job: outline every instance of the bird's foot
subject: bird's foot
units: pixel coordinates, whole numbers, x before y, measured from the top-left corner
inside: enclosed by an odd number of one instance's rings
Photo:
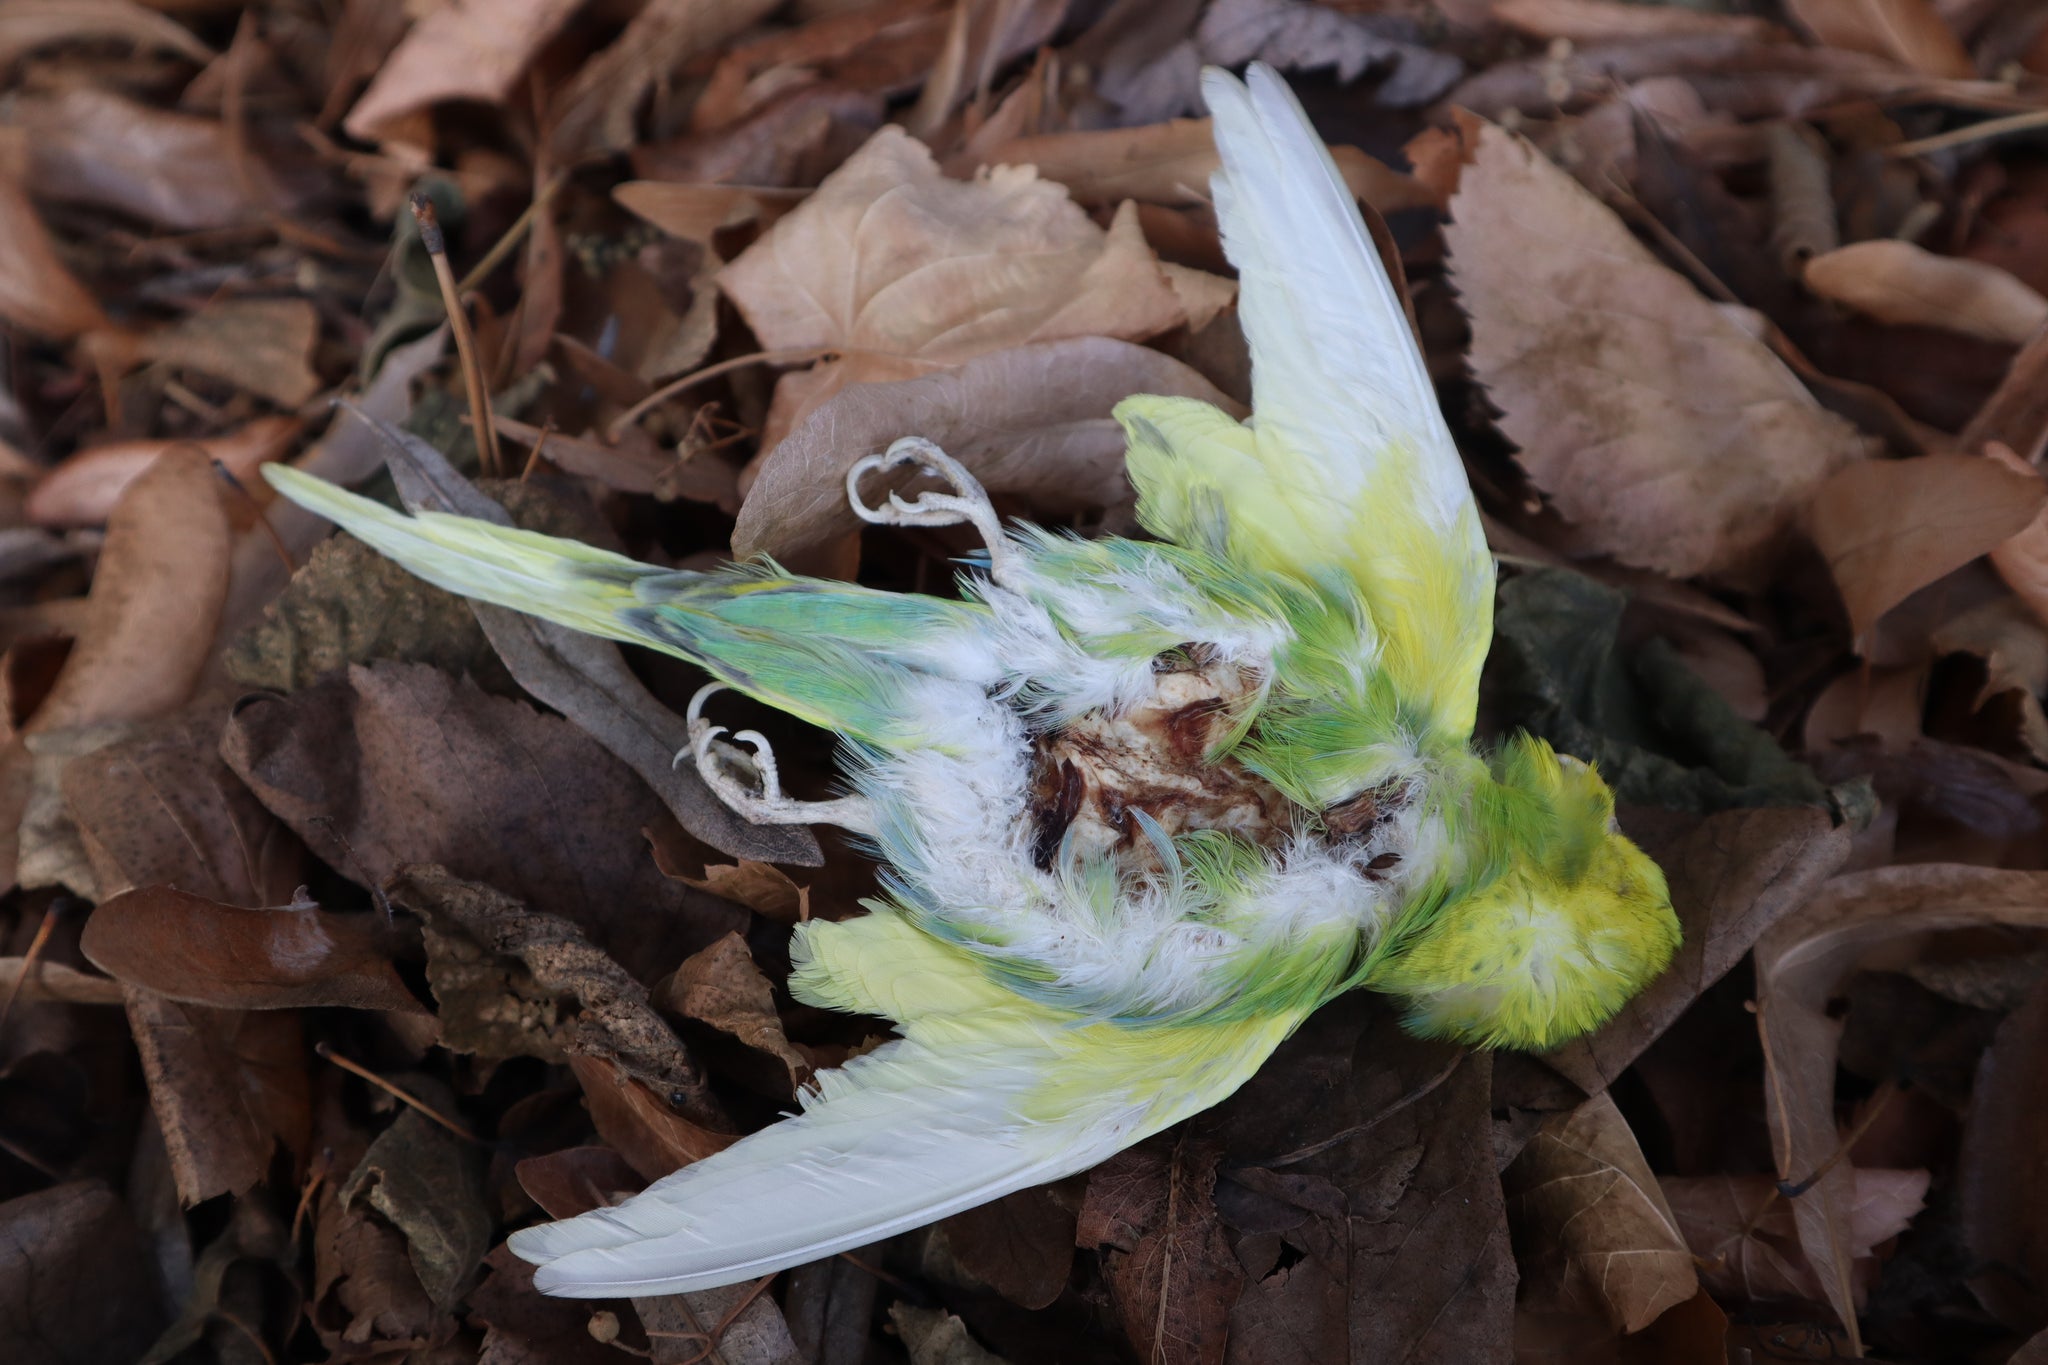
[[[858,460],[847,472],[846,487],[849,504],[857,516],[870,524],[925,527],[938,527],[970,522],[981,534],[989,554],[991,579],[1000,586],[1015,587],[1017,556],[984,489],[971,473],[934,443],[921,437],[905,437],[894,442],[885,453]],[[911,464],[951,485],[952,492],[925,492],[909,502],[892,490],[886,504],[871,507],[862,500],[859,482],[871,471],[888,471]]]
[[[719,742],[727,728],[710,724],[701,714],[704,701],[726,687],[715,682],[698,689],[685,713],[691,745],[688,751],[704,784],[733,811],[757,825],[829,823],[857,833],[874,834],[876,826],[871,804],[863,797],[853,796],[827,801],[803,801],[790,798],[782,792],[777,764],[767,739],[754,730],[732,733],[732,739],[748,746],[752,755],[743,754],[731,744]],[[758,784],[758,792],[749,785],[748,777]],[[680,765],[685,753],[677,753],[675,761]]]

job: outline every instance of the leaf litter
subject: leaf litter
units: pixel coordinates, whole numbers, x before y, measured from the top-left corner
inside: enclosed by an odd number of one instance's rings
[[[1749,1353],[2027,1361],[2042,1356],[2048,1184],[2042,1181],[2048,699],[2046,179],[2035,161],[2048,66],[2037,6],[1848,0],[1684,7],[1589,0],[721,3],[221,6],[20,2],[0,11],[0,315],[10,327],[0,411],[0,867],[0,1356],[12,1359],[861,1362],[1721,1361]],[[1391,218],[1429,360],[1504,569],[1481,728],[1539,732],[1616,783],[1624,827],[1665,869],[1686,936],[1673,968],[1597,1033],[1541,1057],[1471,1054],[1406,1036],[1383,1002],[1351,996],[1318,1013],[1233,1100],[1089,1173],[751,1288],[601,1304],[541,1299],[502,1238],[529,1219],[597,1208],[774,1120],[818,1070],[876,1044],[882,1025],[805,1008],[786,992],[791,925],[859,913],[874,872],[843,842],[746,825],[673,766],[692,670],[447,597],[269,495],[257,466],[284,459],[389,499],[522,524],[687,568],[751,554],[887,587],[944,591],[967,542],[942,531],[862,531],[843,504],[844,470],[905,434],[938,440],[1014,514],[1083,533],[1133,529],[1113,404],[1135,391],[1195,396],[1241,413],[1247,363],[1208,196],[1198,67],[1256,58],[1290,71],[1352,191]],[[507,466],[483,467],[439,285],[403,201],[419,189],[437,202]],[[831,737],[769,720],[793,790],[830,785]]]

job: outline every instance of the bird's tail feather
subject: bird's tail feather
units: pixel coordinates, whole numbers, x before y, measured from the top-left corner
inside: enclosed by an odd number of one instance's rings
[[[1242,1083],[1298,1020],[1265,1019],[1238,1026],[1141,1028],[1081,1018],[1026,1001],[993,983],[962,954],[884,911],[856,921],[807,924],[793,953],[799,965],[791,986],[809,1002],[895,1014],[905,1036],[820,1077],[805,1110],[662,1180],[625,1204],[513,1234],[511,1250],[539,1266],[534,1281],[543,1292],[572,1297],[606,1297],[689,1291],[735,1283],[860,1247],[1025,1188],[1087,1169],[1153,1132],[1215,1103]]]
[[[459,595],[535,615],[584,632],[620,641],[660,644],[620,613],[637,602],[632,585],[647,577],[669,572],[582,543],[444,513],[429,512],[407,515],[280,463],[262,468],[268,481],[289,499],[327,519],[430,583]]]

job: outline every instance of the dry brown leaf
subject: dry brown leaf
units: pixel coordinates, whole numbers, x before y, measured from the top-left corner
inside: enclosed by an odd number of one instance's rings
[[[1938,255],[1912,243],[1898,240],[1872,240],[1840,247],[1808,259],[1803,274],[1804,285],[1812,292],[1887,323],[1934,327],[2016,346],[2024,343],[2048,321],[2048,299],[2000,267],[1964,258]]]
[[[705,866],[701,878],[686,875],[664,863],[663,869],[666,874],[743,906],[780,924],[792,925],[809,918],[809,888],[798,886],[788,875],[772,865],[750,860],[743,860],[736,864]],[[663,859],[663,849],[657,844],[654,852],[658,862]]]
[[[636,832],[662,817],[662,805],[634,773],[575,726],[522,703],[495,697],[426,667],[386,663],[349,670],[285,698],[250,699],[235,713],[222,744],[222,756],[271,810],[292,827],[323,860],[366,885],[377,886],[404,864],[435,864],[571,921],[644,983],[665,975],[689,953],[744,925],[742,913],[662,876]]]
[[[567,1061],[584,1092],[597,1133],[644,1179],[652,1181],[725,1148],[739,1139],[736,1134],[713,1132],[671,1111],[647,1086],[633,1079],[621,1065],[596,1056],[572,1054]]]
[[[1092,1171],[1074,1237],[1079,1247],[1099,1250],[1120,1321],[1139,1357],[1160,1365],[1220,1365],[1228,1335],[1229,1312],[1245,1285],[1245,1275],[1223,1235],[1213,1200],[1220,1149],[1183,1139],[1141,1145],[1118,1154]]]
[[[2042,622],[2048,623],[2048,508],[2044,508],[2030,523],[1988,552],[2001,577]],[[2006,445],[1994,441],[1986,444],[1984,451],[1986,457],[2023,476],[2038,478],[2037,472]]]
[[[936,1249],[975,1281],[985,1284],[1022,1308],[1039,1309],[1051,1305],[1068,1286],[1075,1249],[1077,1218],[1068,1193],[1046,1185],[1018,1191],[992,1202],[950,1216],[933,1228],[926,1254],[928,1265]]]
[[[113,40],[138,48],[169,51],[197,65],[206,63],[216,55],[186,27],[134,0],[11,0],[0,12],[0,66],[12,67],[19,58],[42,47],[78,42]]]
[[[49,1001],[98,1006],[121,1005],[126,997],[119,982],[58,963],[38,959],[31,961],[24,956],[0,958],[0,999],[12,993],[22,1002]]]
[[[1831,567],[1855,635],[1860,641],[1880,617],[1914,592],[1997,547],[2025,529],[2048,502],[2048,488],[2039,477],[1978,456],[1935,454],[1908,460],[1859,462],[1836,471],[1816,492],[1807,516],[1808,531]]]
[[[1011,138],[987,148],[973,159],[977,166],[1034,166],[1042,178],[1063,184],[1078,203],[1103,208],[1130,199],[1169,205],[1208,204],[1208,180],[1219,164],[1208,120],[1180,120],[1131,128],[1063,132]],[[1329,149],[1352,194],[1383,213],[1435,205],[1435,198],[1414,180],[1352,146],[1332,145]]]
[[[1832,47],[1888,58],[1915,72],[1943,78],[1968,79],[1977,74],[1974,62],[1931,0],[1788,0],[1792,15],[1819,39]]]
[[[1185,313],[1139,228],[1134,205],[1119,212],[1106,234],[1059,187],[1026,168],[1000,168],[969,183],[945,178],[928,150],[897,127],[883,128],[812,195],[720,273],[719,282],[766,348],[839,348],[844,358],[784,377],[778,385],[763,449],[846,384],[909,378],[1023,343],[1086,335],[1141,339],[1183,322]]]
[[[70,1360],[131,1361],[142,1359],[169,1318],[149,1237],[139,1226],[127,1202],[99,1180],[81,1180],[43,1189],[0,1203],[0,1302],[9,1306],[0,1319],[0,1358],[26,1365]]]
[[[656,1002],[666,1011],[695,1019],[783,1062],[792,1086],[800,1086],[812,1071],[810,1061],[789,1042],[775,1007],[772,987],[755,963],[743,937],[734,932],[687,958],[661,989]]]
[[[1549,39],[1565,38],[1576,44],[1709,35],[1725,35],[1760,41],[1786,40],[1792,35],[1768,20],[1748,15],[1719,13],[1671,5],[1639,5],[1606,0],[1496,0],[1489,8],[1491,18],[1534,36]]]
[[[1804,902],[1850,856],[1850,831],[1818,808],[1769,807],[1717,813],[1679,829],[1629,813],[1623,826],[1666,873],[1682,929],[1681,945],[1670,966],[1601,1029],[1543,1055],[1545,1063],[1590,1094],[1605,1089],[1712,984],[1742,960],[1762,932]]]
[[[642,102],[658,83],[666,82],[692,57],[715,49],[780,7],[781,0],[650,0],[635,13],[621,35],[582,65],[553,103],[552,159],[558,164],[570,164],[587,154],[624,150],[636,142],[635,116]]]
[[[673,236],[709,245],[715,232],[753,222],[769,226],[808,196],[803,190],[718,184],[681,184],[651,180],[634,180],[616,186],[612,192],[615,202]]]
[[[394,51],[381,63],[371,84],[349,112],[343,126],[352,137],[373,142],[388,124],[434,105],[458,100],[497,105],[515,90],[527,64],[580,7],[581,0],[458,0],[426,9]]]
[[[862,384],[839,393],[817,408],[764,460],[738,517],[733,540],[734,555],[797,556],[833,543],[861,526],[844,499],[844,472],[859,459],[908,434],[930,438],[967,467],[993,493],[1011,495],[1052,516],[1126,504],[1132,496],[1123,472],[1124,434],[1108,414],[1116,403],[1136,392],[1195,397],[1232,411],[1242,410],[1190,367],[1143,346],[1092,336],[1028,345],[972,359],[958,368],[891,384]],[[883,496],[880,479],[864,495]]]
[[[728,127],[756,112],[762,104],[794,83],[837,78],[881,94],[899,94],[917,85],[937,58],[951,23],[947,0],[880,0],[813,17],[793,28],[772,30],[758,38],[733,44],[720,59],[691,113],[692,128],[701,133]]]
[[[310,1093],[299,1016],[291,1011],[255,1013],[179,1003],[132,985],[128,989],[128,1015],[154,1111],[163,1133],[180,1199],[188,1207],[219,1194],[244,1192],[268,1174],[273,1147],[280,1142],[294,1152],[303,1151],[310,1132]]]
[[[305,425],[295,417],[278,415],[259,418],[233,431],[198,441],[181,441],[159,438],[113,442],[79,451],[33,484],[23,504],[24,515],[34,524],[53,527],[92,526],[105,521],[129,485],[169,449],[179,446],[196,446],[209,461],[219,461],[234,477],[253,488],[261,485],[254,477],[260,464],[283,457]]]
[[[650,1007],[648,991],[565,919],[532,909],[487,886],[457,879],[438,866],[409,865],[389,885],[390,896],[426,921],[427,973],[443,1024],[443,1046],[495,1059],[526,1055],[559,1062],[571,1055],[599,1057],[649,1085],[701,1122],[724,1124],[724,1114],[697,1065],[664,1020]]]
[[[1522,1268],[1521,1299],[1539,1298],[1566,1308],[1591,1308],[1603,1314],[1614,1329],[1627,1334],[1644,1329],[1667,1309],[1692,1297],[1699,1287],[1686,1242],[1628,1124],[1609,1096],[1602,1092],[1570,1112],[1549,1117],[1503,1176],[1510,1216],[1518,1230],[1518,1259]]]
[[[1836,877],[1808,904],[1770,929],[1757,944],[1758,1012],[1767,1070],[1765,1096],[1778,1176],[1812,1186],[1793,1202],[1800,1246],[1848,1333],[1854,1354],[1862,1354],[1852,1277],[1854,1178],[1846,1161],[1830,1163],[1840,1141],[1835,1118],[1835,1075],[1843,1025],[1829,1007],[1867,956],[1882,949],[1910,950],[1931,933],[1987,925],[2048,927],[2048,873],[2007,871],[1960,865],[1917,863]]]
[[[1718,1175],[1662,1180],[1663,1193],[1692,1252],[1699,1259],[1701,1276],[1708,1289],[1725,1300],[1750,1303],[1780,1299],[1822,1300],[1826,1292],[1799,1247],[1791,1206],[1768,1175]],[[1929,1181],[1928,1171],[1854,1169],[1847,1248],[1867,1283],[1877,1245],[1903,1231],[1922,1208]]]
[[[2018,351],[1998,387],[1964,429],[1956,444],[1965,451],[1981,449],[1993,442],[2002,443],[2027,462],[2038,462],[2048,450],[2048,327],[2043,329]]]
[[[1204,12],[1195,36],[1204,61],[1233,68],[1251,60],[1261,60],[1287,72],[1335,67],[1338,81],[1348,84],[1371,67],[1392,65],[1393,70],[1373,91],[1375,103],[1401,109],[1426,104],[1444,94],[1463,73],[1463,64],[1450,53],[1386,37],[1365,18],[1304,0],[1215,0]]]
[[[1640,245],[1618,218],[1523,139],[1486,125],[1452,203],[1452,275],[1473,325],[1472,366],[1502,414],[1501,427],[1521,447],[1519,460],[1564,516],[1582,528],[1591,549],[1679,577],[1754,575],[1826,474],[1862,453],[1863,441],[1847,423],[1822,409],[1770,350]]]
[[[112,326],[96,300],[64,263],[21,187],[12,179],[0,175],[0,318],[30,332],[64,340]]]
[[[312,301],[297,298],[223,300],[137,340],[136,357],[218,378],[289,409],[310,399],[322,386],[309,363],[319,335],[319,314]]]
[[[229,905],[160,885],[129,890],[100,903],[86,924],[81,945],[89,960],[112,976],[181,1003],[250,1010],[337,1007],[425,1013],[395,971],[392,960],[395,936],[375,913],[338,914],[310,904],[258,909]]]
[[[2048,1270],[2048,1184],[2042,1156],[2048,1149],[2047,1109],[2041,1102],[2042,1078],[2048,1074],[2048,987],[2037,983],[2023,1004],[2002,1022],[1980,1063],[1967,1114],[1956,1177],[1960,1191],[1962,1236],[1976,1270],[1970,1286],[1983,1306],[2007,1326],[2032,1331],[2048,1319],[2048,1294],[2043,1288]]]
[[[1068,0],[1007,0],[999,5],[953,5],[950,23],[924,81],[918,101],[904,120],[912,134],[936,143],[949,118],[978,93],[985,98],[1004,64],[1050,41],[1071,6]]]
[[[107,538],[91,591],[87,617],[60,677],[25,729],[30,735],[109,721],[140,720],[171,712],[188,700],[205,664],[226,588],[230,540],[220,483],[203,454],[186,448],[167,451],[130,485],[109,519]]]
[[[27,134],[26,188],[39,199],[108,208],[169,230],[191,232],[242,225],[291,208],[290,201],[263,162],[241,146],[225,121],[133,102],[111,92],[81,85],[18,100],[9,120]]]

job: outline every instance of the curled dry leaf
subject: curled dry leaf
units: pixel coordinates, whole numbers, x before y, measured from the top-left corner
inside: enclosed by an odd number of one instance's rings
[[[453,3],[424,10],[399,45],[377,69],[373,81],[348,114],[343,127],[353,137],[372,142],[387,124],[436,104],[458,100],[497,105],[512,92],[528,63],[580,7],[580,0],[501,0],[492,4]]]
[[[427,976],[438,1004],[445,1046],[495,1060],[525,1055],[560,1061],[572,1054],[604,1057],[709,1123],[723,1119],[697,1065],[662,1018],[650,1006],[647,990],[565,919],[531,909],[485,885],[459,880],[438,867],[414,865],[403,869],[388,886],[392,899],[421,915],[426,922]]]
[[[1546,39],[1566,38],[1577,45],[1657,38],[1723,35],[1766,41],[1790,38],[1783,29],[1768,20],[1752,16],[1705,11],[1677,6],[1648,6],[1605,0],[1498,0],[1489,7],[1489,17],[1526,33]]]
[[[2048,1120],[2039,1096],[2042,1077],[2048,1074],[2048,986],[2037,983],[2023,1005],[2004,1019],[1980,1063],[1966,1121],[1958,1169],[1963,1239],[1976,1270],[1970,1285],[1981,1303],[2004,1324],[2022,1330],[2036,1330],[2048,1317],[2048,1168],[2044,1168],[2043,1153],[2048,1151]]]
[[[1799,1246],[1791,1202],[1782,1197],[1774,1180],[1764,1175],[1723,1175],[1663,1179],[1663,1192],[1710,1291],[1728,1301],[1754,1303],[1782,1299],[1824,1300],[1826,1293]],[[1906,1229],[1923,1206],[1930,1177],[1926,1170],[1854,1169],[1845,1250],[1858,1265],[1859,1288],[1866,1286],[1875,1270],[1875,1247]]]
[[[789,1042],[775,1007],[772,987],[755,963],[743,937],[733,932],[685,960],[662,988],[658,1001],[664,1009],[699,1021],[779,1060],[787,1069],[791,1086],[801,1086],[812,1070],[809,1060]]]
[[[366,1203],[403,1234],[414,1272],[432,1303],[444,1309],[452,1306],[482,1261],[492,1242],[493,1221],[485,1205],[483,1157],[477,1146],[410,1105],[400,1110],[395,1121],[376,1138],[340,1189],[343,1206]],[[436,1108],[446,1109],[448,1100],[436,1094]]]
[[[65,340],[112,326],[94,297],[65,264],[23,190],[14,180],[0,175],[0,318],[29,332]]]
[[[129,890],[100,903],[87,923],[81,942],[86,956],[109,975],[183,1003],[252,1010],[329,1007],[425,1012],[396,973],[392,959],[395,936],[376,914],[339,914],[311,905],[253,908],[224,904],[160,885]]]
[[[1023,343],[1089,335],[1136,339],[1163,332],[1187,316],[1139,228],[1134,207],[1120,212],[1105,233],[1059,187],[1024,167],[999,168],[968,183],[944,177],[929,151],[898,127],[880,130],[812,195],[721,272],[718,281],[768,349],[842,349],[843,358],[780,380],[763,449],[847,384],[905,379]]]
[[[138,48],[167,51],[198,65],[210,61],[216,54],[184,25],[134,0],[11,0],[0,12],[0,66],[11,67],[18,58],[43,47],[78,42],[113,40]]]
[[[652,180],[634,180],[616,186],[611,194],[617,203],[671,235],[709,245],[717,231],[756,222],[769,227],[808,195],[808,191],[721,184],[681,184]]]
[[[1810,536],[1830,565],[1856,637],[1862,640],[1878,618],[1912,594],[2023,532],[2048,502],[2048,487],[2038,475],[1976,456],[1937,454],[1907,460],[1858,462],[1834,472],[1816,492],[1806,518]]]
[[[1206,205],[1209,201],[1208,181],[1219,164],[1209,120],[1176,119],[1165,123],[1126,128],[1064,132],[1011,138],[984,150],[974,161],[982,166],[1034,166],[1042,178],[1062,184],[1079,204],[1103,208],[1130,199],[1166,205]],[[1352,146],[1333,145],[1328,148],[1352,194],[1383,213],[1436,205],[1437,199],[1413,179]]]
[[[639,8],[617,38],[581,66],[553,102],[551,145],[555,164],[571,164],[586,154],[624,150],[636,142],[636,115],[642,102],[657,85],[669,81],[692,57],[715,49],[778,9],[782,0],[651,0]]]
[[[1789,8],[1796,19],[1828,46],[1888,58],[1913,71],[1932,76],[1967,80],[1976,74],[1975,64],[1932,0],[1789,0]]]
[[[1854,1178],[1846,1162],[1829,1164],[1839,1144],[1834,1105],[1835,1074],[1843,1023],[1829,1014],[1830,1004],[1867,956],[1883,947],[1909,947],[1928,934],[1983,925],[2048,927],[2048,873],[2007,871],[1961,865],[1920,864],[1889,867],[1837,877],[1806,905],[1774,926],[1757,944],[1758,1013],[1767,1069],[1765,1095],[1778,1176],[1812,1186],[1793,1202],[1799,1245],[1858,1354],[1862,1354],[1852,1277]]]
[[[105,521],[128,487],[166,451],[179,446],[195,447],[211,462],[217,461],[239,480],[250,485],[260,464],[283,457],[305,425],[297,418],[279,415],[259,418],[231,432],[197,441],[178,441],[159,438],[112,442],[78,452],[40,478],[28,493],[23,510],[31,523],[53,527],[92,526]]]
[[[2044,507],[2029,524],[1989,551],[1991,561],[2007,584],[2041,621],[2048,624],[2048,507]],[[2038,479],[2036,471],[2002,442],[1989,442],[1985,448],[1985,456],[2022,476]]]
[[[1810,258],[1804,267],[1803,280],[1809,291],[1891,324],[1929,326],[2016,346],[2024,343],[2048,321],[2048,299],[2001,267],[1965,258],[1939,255],[1907,241],[1875,240],[1855,243]]]
[[[1616,1332],[1641,1331],[1669,1308],[1692,1297],[1699,1287],[1685,1240],[1627,1122],[1604,1092],[1567,1113],[1550,1116],[1502,1177],[1522,1271],[1521,1301],[1600,1312]]]
[[[171,231],[192,232],[240,226],[292,206],[266,165],[238,142],[226,122],[134,102],[108,91],[77,84],[49,94],[24,97],[15,104],[10,121],[26,133],[28,154],[25,187],[39,199],[107,208]]]
[[[1490,125],[1481,128],[1471,164],[1464,167],[1446,231],[1455,283],[1473,323],[1472,366],[1502,414],[1501,427],[1521,447],[1519,460],[1566,518],[1580,525],[1593,549],[1682,578],[1702,574],[1739,578],[1757,573],[1800,508],[1830,470],[1862,454],[1863,443],[1850,425],[1822,409],[1771,351],[1639,244],[1619,219],[1525,140]]]
[[[734,526],[735,557],[766,553],[784,559],[820,549],[857,530],[861,524],[845,503],[844,473],[859,459],[908,434],[930,438],[967,467],[992,493],[1011,495],[1053,516],[1126,504],[1132,496],[1123,472],[1124,435],[1108,414],[1116,403],[1136,392],[1195,397],[1232,411],[1242,410],[1190,367],[1146,348],[1100,336],[1025,345],[970,360],[956,369],[890,384],[865,384],[836,394],[810,414],[764,461]],[[877,479],[863,496],[885,496]]]
[[[1335,68],[1339,82],[1349,83],[1371,67],[1393,66],[1392,72],[1375,88],[1375,102],[1400,109],[1426,104],[1445,93],[1463,74],[1463,64],[1451,54],[1386,37],[1363,18],[1304,0],[1215,0],[1204,12],[1195,36],[1204,61],[1233,68],[1257,59],[1288,71]]]
[[[204,455],[188,448],[166,451],[129,486],[109,518],[107,536],[77,641],[59,678],[26,727],[30,734],[111,721],[145,719],[171,712],[188,700],[205,664],[226,589],[230,535],[219,482]]]
[[[663,846],[656,841],[653,853],[666,874],[740,905],[780,924],[792,925],[809,918],[809,887],[799,887],[788,875],[772,865],[749,860],[733,864],[705,866],[701,879],[683,873],[666,861]]]

